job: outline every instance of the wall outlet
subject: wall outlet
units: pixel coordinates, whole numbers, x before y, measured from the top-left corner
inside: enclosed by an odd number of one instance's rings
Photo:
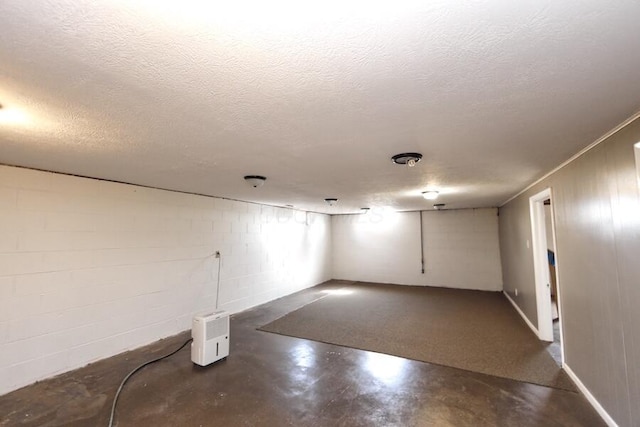
[[[515,295],[517,298],[518,294],[518,290],[516,287],[515,291]]]

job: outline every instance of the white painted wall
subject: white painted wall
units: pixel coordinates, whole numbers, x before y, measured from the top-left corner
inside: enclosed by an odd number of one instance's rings
[[[547,249],[552,251],[555,253],[553,234],[552,215],[551,205],[544,205],[545,225],[545,229],[547,245]]]
[[[331,279],[331,238],[329,216],[270,207],[4,166],[0,166],[0,394],[48,377],[188,329],[193,315],[214,306],[217,262],[211,255],[217,250],[222,252],[220,307],[235,312]]]
[[[332,217],[333,263],[334,278],[339,279],[411,285],[420,285],[498,291],[502,290],[502,280],[498,238],[498,218],[496,209],[466,209],[462,210],[423,211],[423,227],[425,254],[425,274],[421,274],[420,249],[420,212],[397,213],[376,211],[366,215],[337,215]]]

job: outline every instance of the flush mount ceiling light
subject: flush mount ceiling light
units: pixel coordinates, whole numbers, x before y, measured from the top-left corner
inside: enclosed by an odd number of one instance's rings
[[[266,181],[266,177],[262,176],[254,175],[248,175],[244,177],[245,181],[249,183],[253,188],[261,187],[264,183]]]
[[[434,209],[439,210],[440,210],[444,209],[445,205],[444,203],[433,204]]]
[[[427,192],[423,192],[422,195],[425,199],[429,200],[433,200],[437,198],[439,194],[438,191],[425,191]]]
[[[17,109],[5,106],[0,103],[0,125],[28,125],[31,121],[29,116],[22,111]]]
[[[391,157],[392,162],[396,164],[405,165],[412,167],[416,165],[423,157],[420,153],[411,152],[409,153],[402,153],[395,155]]]
[[[337,204],[338,200],[339,199],[333,198],[326,198],[325,201],[329,206],[333,206]]]

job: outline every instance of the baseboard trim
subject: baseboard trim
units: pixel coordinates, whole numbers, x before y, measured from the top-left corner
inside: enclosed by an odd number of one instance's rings
[[[609,427],[619,427],[618,425],[586,387],[572,370],[566,363],[563,363],[563,368],[568,375],[588,401]],[[538,331],[535,327],[524,314],[507,292],[503,291],[503,293],[516,310],[535,334],[538,336]]]
[[[526,323],[539,339],[539,334],[538,330],[530,321],[527,317],[518,306],[515,302],[508,294],[506,291],[503,291],[504,296],[506,297],[520,315]]]
[[[584,384],[580,380],[577,376],[567,364],[562,367],[568,375],[573,381],[579,389],[589,402],[602,418],[609,427],[618,427],[618,425],[613,419],[606,411],[597,400],[590,392]]]

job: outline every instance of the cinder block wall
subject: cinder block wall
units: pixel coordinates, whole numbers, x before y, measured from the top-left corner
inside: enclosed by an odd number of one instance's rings
[[[329,216],[284,209],[5,166],[0,166],[0,394],[48,377],[188,329],[193,315],[215,306],[218,260],[211,256],[218,250],[222,253],[219,307],[235,312],[331,279],[330,247],[331,243]]]
[[[424,248],[425,272],[421,273],[421,247],[420,212],[399,213],[379,211],[364,215],[336,215],[332,217],[333,261],[334,279],[342,279],[401,284],[498,291],[502,291],[502,280],[499,247],[497,209],[496,208],[424,211],[421,229]]]

